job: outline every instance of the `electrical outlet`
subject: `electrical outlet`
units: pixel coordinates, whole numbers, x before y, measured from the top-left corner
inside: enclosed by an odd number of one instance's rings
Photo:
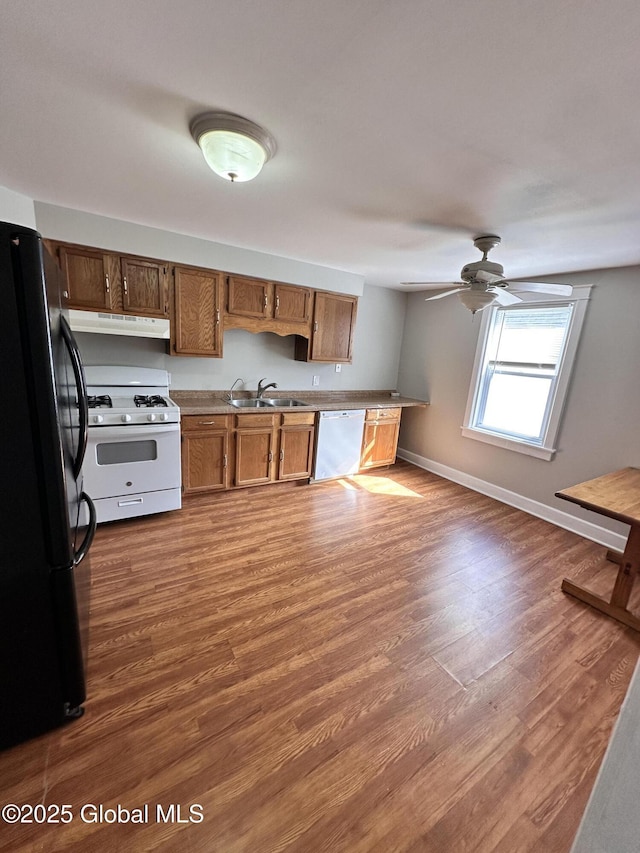
[[[335,366],[335,371],[336,373],[340,373],[342,368],[342,364],[340,363],[336,363]]]
[[[312,381],[312,385],[315,386],[319,386],[320,382],[320,379],[319,375],[314,375]]]

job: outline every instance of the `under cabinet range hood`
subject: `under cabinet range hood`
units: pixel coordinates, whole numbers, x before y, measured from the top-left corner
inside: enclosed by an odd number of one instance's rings
[[[168,319],[77,310],[70,309],[68,314],[71,327],[74,332],[83,332],[164,339],[170,339],[170,324]]]

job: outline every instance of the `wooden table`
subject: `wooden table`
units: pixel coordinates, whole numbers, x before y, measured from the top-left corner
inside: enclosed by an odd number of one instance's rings
[[[562,583],[562,591],[572,595],[630,627],[640,631],[640,619],[628,610],[627,606],[636,575],[640,570],[640,469],[629,467],[579,484],[556,493],[557,497],[570,501],[592,511],[631,525],[624,553],[607,551],[607,559],[618,564],[619,568],[613,590],[609,600],[590,591],[565,578]]]

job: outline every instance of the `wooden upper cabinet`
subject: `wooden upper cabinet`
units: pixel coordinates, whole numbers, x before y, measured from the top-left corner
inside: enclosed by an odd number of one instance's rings
[[[227,276],[227,313],[232,315],[253,318],[266,318],[270,316],[269,295],[271,287],[271,282],[251,278],[235,276]]]
[[[308,337],[310,333],[311,308],[313,300],[313,291],[308,288],[260,279],[236,276],[227,276],[227,287],[226,310],[224,320],[225,328],[240,328],[256,333],[269,331],[282,336],[299,334]]]
[[[127,257],[121,257],[121,266],[123,302],[124,313],[151,315],[163,317],[168,315],[168,293],[167,268],[165,264],[149,260]]]
[[[220,317],[222,297],[222,277],[220,273],[202,269],[183,267],[174,267],[174,278],[173,321],[171,325],[171,354],[178,355],[208,357],[222,357],[222,339]]]
[[[169,295],[166,262],[109,252],[96,248],[49,241],[51,248],[57,253],[64,279],[68,307],[83,310],[101,311],[157,317],[166,317],[169,313]]]
[[[58,252],[61,267],[65,280],[65,286],[69,307],[92,310],[112,310],[112,289],[114,285],[111,260],[113,256],[98,250],[61,246]]]
[[[316,291],[315,296],[311,337],[309,341],[299,337],[296,341],[295,359],[309,361],[351,363],[357,304],[357,297],[321,291]]]
[[[311,289],[290,285],[274,283],[274,296],[273,315],[275,319],[285,321],[306,323],[310,322],[311,312],[312,293]]]

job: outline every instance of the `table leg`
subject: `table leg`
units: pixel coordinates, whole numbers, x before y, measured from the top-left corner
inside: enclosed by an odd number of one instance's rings
[[[632,526],[624,552],[620,557],[616,552],[608,552],[606,557],[620,564],[610,601],[597,595],[565,578],[562,583],[562,590],[568,593],[634,629],[640,631],[640,619],[626,609],[636,576],[640,571],[640,526]]]
[[[614,587],[611,599],[612,605],[626,608],[637,572],[640,568],[640,527],[634,525],[630,531]]]

